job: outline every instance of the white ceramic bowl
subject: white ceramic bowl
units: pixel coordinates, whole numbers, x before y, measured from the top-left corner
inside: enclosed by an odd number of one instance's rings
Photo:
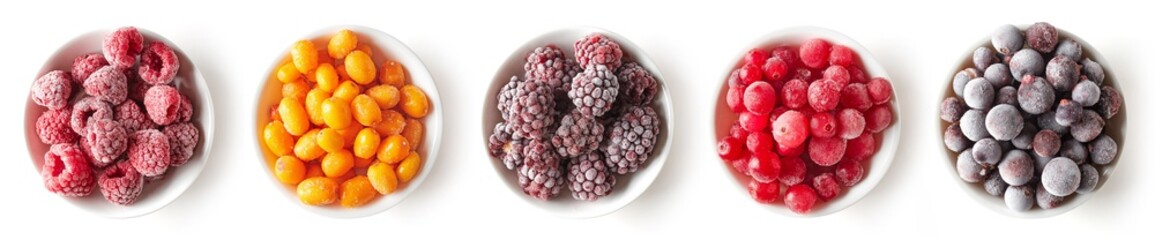
[[[553,200],[545,201],[525,195],[519,185],[516,172],[507,169],[500,159],[489,157],[488,152],[480,153],[489,158],[494,170],[512,193],[528,204],[557,216],[573,218],[588,218],[606,215],[624,207],[641,195],[654,181],[662,169],[668,156],[674,127],[672,101],[663,78],[655,63],[636,45],[624,37],[604,29],[589,27],[574,27],[561,29],[549,32],[530,40],[512,52],[502,65],[493,78],[483,101],[482,138],[480,143],[488,147],[488,139],[497,123],[502,120],[497,107],[497,94],[513,75],[523,79],[525,57],[537,47],[554,44],[565,52],[566,58],[573,58],[573,44],[582,37],[595,32],[603,34],[619,43],[625,55],[647,69],[659,82],[659,93],[656,97],[652,106],[658,113],[661,119],[660,133],[651,156],[637,172],[618,176],[612,194],[592,202],[573,199],[567,186]]]
[[[441,138],[442,118],[441,103],[436,85],[432,77],[418,56],[403,43],[390,35],[372,28],[352,25],[323,28],[303,37],[312,41],[319,51],[325,49],[330,37],[342,29],[348,29],[356,33],[360,43],[371,43],[374,52],[372,59],[378,67],[386,60],[394,60],[404,65],[410,83],[422,89],[428,97],[431,109],[428,115],[422,119],[425,129],[424,141],[416,151],[423,158],[422,166],[417,176],[409,182],[400,184],[395,192],[387,195],[379,195],[371,203],[355,208],[344,208],[336,204],[321,206],[306,205],[300,201],[296,192],[296,185],[282,184],[274,175],[272,167],[277,157],[266,148],[261,137],[264,125],[270,122],[269,115],[271,107],[277,104],[282,98],[281,83],[276,77],[276,69],[287,61],[292,44],[276,58],[268,69],[265,83],[258,93],[255,111],[255,126],[253,130],[256,146],[262,153],[259,157],[260,171],[266,172],[267,180],[277,187],[285,198],[312,212],[322,215],[339,218],[353,218],[367,216],[382,212],[399,204],[409,195],[416,191],[428,176],[436,161]]]
[[[831,43],[847,46],[854,50],[864,66],[868,77],[882,77],[892,81],[881,64],[875,59],[867,49],[847,36],[829,29],[814,27],[792,27],[770,33],[747,47],[734,57],[721,79],[715,106],[715,144],[727,136],[732,125],[739,117],[732,112],[726,102],[727,80],[732,70],[740,68],[747,50],[755,48],[769,49],[784,45],[799,45],[808,39],[819,38],[824,39]],[[796,214],[783,204],[781,198],[773,204],[761,204],[750,200],[750,204],[758,204],[773,212],[787,216],[816,217],[831,214],[849,207],[865,196],[882,180],[893,161],[899,140],[902,125],[899,102],[897,95],[898,89],[894,89],[891,105],[893,113],[891,126],[882,132],[883,139],[878,143],[880,148],[864,168],[866,174],[859,184],[844,190],[840,196],[831,201],[817,203],[808,215]],[[747,187],[750,177],[738,172],[727,162],[716,159],[718,165],[730,174],[741,197],[750,198]],[[783,187],[782,198],[786,194]],[[717,149],[714,144],[710,149]]]
[[[1074,194],[1073,197],[1069,196],[1056,209],[1041,209],[1036,205],[1030,210],[1023,212],[1018,212],[1011,210],[1007,207],[1003,197],[989,195],[981,182],[977,183],[967,183],[960,178],[957,171],[956,162],[958,154],[946,148],[943,142],[943,134],[951,123],[942,120],[939,116],[938,103],[933,120],[939,123],[939,130],[935,133],[946,161],[941,161],[948,167],[951,179],[961,187],[969,195],[982,205],[994,211],[1010,216],[1026,218],[1044,218],[1063,214],[1077,207],[1090,199],[1095,194]],[[1104,133],[1113,137],[1117,144],[1119,155],[1108,165],[1100,167],[1100,179],[1096,191],[1106,183],[1113,174],[1115,168],[1120,161],[1126,138],[1126,103],[1124,103],[1115,117],[1107,121],[1107,128]],[[1072,39],[1082,44],[1083,55],[1097,62],[1104,68],[1105,76],[1104,85],[1113,86],[1126,99],[1123,88],[1115,78],[1105,57],[1086,41],[1059,28],[1060,39]],[[939,99],[939,103],[947,97],[956,96],[951,88],[954,75],[967,68],[974,67],[973,58],[973,51],[981,46],[992,47],[990,37],[986,36],[970,47],[960,59],[957,66],[946,79],[943,89],[943,95]],[[1025,29],[1030,25],[1019,25],[1019,29]]]
[[[184,165],[169,170],[162,181],[146,184],[140,197],[135,203],[129,206],[122,206],[108,202],[97,188],[90,196],[80,198],[66,197],[60,198],[76,206],[104,217],[123,218],[142,216],[161,209],[176,199],[190,187],[204,169],[213,143],[214,129],[214,112],[210,92],[204,78],[195,65],[176,44],[153,32],[137,28],[144,37],[145,42],[162,41],[174,50],[179,58],[181,66],[174,82],[181,93],[193,101],[194,111],[192,122],[199,127],[201,138],[189,162]],[[74,58],[85,54],[101,52],[101,45],[104,37],[117,29],[103,29],[83,34],[68,42],[53,54],[39,71],[33,80],[52,70],[63,70],[70,73]],[[34,103],[29,93],[25,110],[25,138],[33,165],[38,174],[43,164],[43,158],[50,146],[41,142],[35,130],[37,118],[47,109]],[[73,103],[85,95],[81,87],[73,86],[74,92]],[[44,193],[52,194],[45,189]]]

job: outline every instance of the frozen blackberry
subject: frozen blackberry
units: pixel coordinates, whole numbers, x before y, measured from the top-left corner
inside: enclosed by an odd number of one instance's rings
[[[1018,101],[1020,106],[1025,112],[1033,114],[1040,114],[1049,110],[1052,106],[1056,97],[1055,89],[1049,84],[1042,79],[1034,76],[1035,75],[1027,75],[1022,80],[1022,82],[1018,90]]]
[[[1077,63],[1072,59],[1060,55],[1053,58],[1047,64],[1045,71],[1046,80],[1059,92],[1068,92],[1072,90],[1079,79],[1079,73]]]
[[[990,134],[995,140],[1004,141],[1009,141],[1019,134],[1023,127],[1024,120],[1019,111],[1016,107],[1006,104],[1001,104],[991,109],[987,114],[985,122],[986,128]]]
[[[1091,81],[1097,84],[1103,84],[1105,77],[1105,73],[1101,65],[1095,61],[1089,58],[1085,58],[1079,63],[1082,67],[1081,73],[1087,77]]]
[[[495,125],[493,131],[488,138],[488,149],[491,156],[497,158],[503,158],[507,151],[505,148],[511,139],[511,135],[505,128],[506,122],[500,122]]]
[[[982,176],[983,169],[974,159],[971,153],[971,149],[967,149],[962,152],[957,156],[956,163],[956,169],[961,179],[966,182],[973,183],[980,181],[984,178]]]
[[[604,115],[613,105],[619,93],[619,79],[613,74],[612,70],[605,65],[598,65],[587,68],[581,73],[574,77],[568,96],[572,101],[574,105],[582,114],[596,117]]]
[[[992,35],[991,42],[995,50],[1004,55],[1010,55],[1020,50],[1024,44],[1024,38],[1022,33],[1016,26],[1008,24],[998,27]]]
[[[556,153],[552,149],[548,149],[549,144],[534,144],[542,141],[530,140],[532,146],[527,146],[526,151],[539,154],[525,154],[525,163],[518,168],[518,177],[519,183],[524,193],[535,198],[543,200],[550,200],[558,194],[564,185],[564,175],[561,169],[561,160]],[[534,147],[539,145],[541,148]]]
[[[1009,67],[1003,63],[995,63],[985,69],[982,77],[988,81],[996,88],[1001,88],[1012,84],[1015,78],[1011,75]]]
[[[1075,85],[1071,93],[1071,99],[1081,104],[1082,107],[1090,107],[1098,103],[1100,99],[1101,90],[1100,87],[1093,82],[1089,81],[1081,81]]]
[[[998,62],[998,59],[994,51],[989,48],[984,46],[976,49],[973,53],[972,59],[974,64],[977,69],[981,71],[985,71],[991,65]]]
[[[1080,104],[1072,101],[1068,99],[1063,99],[1059,101],[1059,102],[1054,112],[1054,121],[1058,124],[1064,126],[1070,126],[1081,120],[1082,116],[1084,110]]]
[[[1053,159],[1045,166],[1041,175],[1041,183],[1048,192],[1056,196],[1067,196],[1075,192],[1081,182],[1081,171],[1078,166],[1069,158],[1058,157]]]
[[[600,33],[592,33],[575,42],[574,47],[574,52],[576,60],[583,69],[588,69],[593,68],[597,65],[606,65],[611,71],[616,69],[622,65],[622,60],[623,52],[619,44]]]
[[[1058,43],[1059,34],[1056,28],[1051,24],[1044,22],[1038,22],[1028,27],[1025,32],[1027,42],[1031,48],[1035,49],[1042,53],[1051,53],[1055,48]]]
[[[959,152],[971,146],[974,143],[965,137],[958,123],[952,123],[946,130],[943,135],[944,143],[950,151]]]
[[[1097,187],[1099,180],[1100,175],[1097,169],[1089,164],[1084,164],[1080,166],[1081,175],[1081,179],[1079,187],[1076,190],[1077,193],[1082,194],[1088,194],[1092,192]]]
[[[1003,151],[998,142],[991,138],[984,138],[976,142],[971,149],[971,153],[975,161],[983,167],[986,171],[993,170],[1002,160]]]
[[[1035,169],[1034,164],[1035,160],[1024,151],[1018,149],[1009,151],[1003,159],[998,165],[999,175],[1008,184],[1012,186],[1021,186],[1031,181],[1035,175]]]
[[[1082,45],[1076,41],[1072,39],[1065,39],[1060,42],[1057,46],[1055,50],[1055,56],[1064,56],[1073,60],[1082,59]]]
[[[969,110],[960,118],[959,125],[963,133],[969,140],[974,141],[984,138],[989,137],[990,135],[986,128],[985,122],[986,114],[980,110]]]
[[[588,152],[599,148],[599,144],[604,137],[604,126],[594,118],[589,116],[583,115],[578,111],[574,110],[562,118],[558,127],[552,138],[552,142],[560,156],[565,158],[581,156]]]
[[[67,107],[72,91],[73,84],[71,79],[71,75],[63,71],[58,70],[47,73],[34,81],[31,97],[35,104],[46,107],[50,109],[61,109]]]
[[[497,107],[501,115],[503,120],[509,120],[513,114],[512,106],[515,101],[514,95],[517,93],[519,88],[525,80],[520,78],[517,76],[512,76],[510,80],[499,90],[497,97]]]
[[[1118,146],[1111,136],[1107,135],[1103,135],[1087,145],[1091,162],[1098,165],[1104,165],[1109,164],[1116,158],[1118,151]]]
[[[657,143],[657,139],[660,133],[661,120],[655,111],[649,106],[633,106],[627,108],[623,116],[616,120],[608,131],[608,137],[602,145],[611,170],[619,174],[624,174],[637,171],[641,165],[646,162]]]
[[[592,151],[577,156],[570,161],[566,178],[568,182],[570,190],[574,199],[589,201],[594,201],[611,193],[616,182],[616,177],[609,169],[599,151]]]
[[[1071,125],[1070,134],[1075,140],[1082,142],[1089,142],[1097,138],[1101,134],[1104,129],[1105,123],[1104,119],[1097,113],[1091,110],[1084,110],[1081,119],[1075,124]]]
[[[1047,62],[1040,53],[1032,49],[1024,49],[1013,54],[1008,63],[1012,76],[1017,80],[1022,81],[1025,76],[1029,75],[1042,76],[1044,73]]]
[[[547,85],[543,83],[534,81],[524,81],[516,84],[516,87],[511,90],[511,95],[506,108],[509,114],[506,126],[510,132],[513,139],[535,139],[543,137],[550,129],[554,122],[554,116],[553,111],[555,104],[551,91]]]
[[[647,105],[651,103],[657,94],[658,88],[658,83],[654,76],[642,66],[633,62],[627,62],[621,68],[617,74],[620,83],[619,94],[619,102],[634,105]]]
[[[566,76],[565,54],[561,49],[551,44],[546,46],[538,47],[527,55],[524,67],[526,79],[532,81],[540,81],[546,83],[554,92],[556,97],[559,93],[564,96],[563,78]]]
[[[1012,210],[1018,212],[1024,212],[1031,209],[1035,204],[1035,186],[1025,185],[1027,186],[1012,186],[1007,189],[1004,195],[1004,200],[1007,207]]]
[[[1100,115],[1106,119],[1111,119],[1119,113],[1123,103],[1123,98],[1120,92],[1110,86],[1104,86],[1101,90],[1100,99],[1098,103],[1095,107],[1096,110]]]
[[[987,193],[993,196],[1003,196],[1009,186],[1002,178],[1000,174],[988,174],[983,184],[985,189]]]
[[[1083,164],[1087,162],[1089,154],[1087,149],[1085,145],[1073,139],[1065,139],[1062,143],[1058,156],[1068,158],[1073,160],[1077,164]]]

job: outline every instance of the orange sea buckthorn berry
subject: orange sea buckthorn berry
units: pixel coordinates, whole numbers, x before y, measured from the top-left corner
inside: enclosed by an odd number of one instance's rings
[[[308,73],[313,71],[318,66],[318,56],[317,51],[313,43],[308,40],[299,40],[290,51],[293,64],[300,73]]]
[[[389,85],[399,88],[405,85],[406,81],[406,75],[405,70],[403,65],[395,61],[391,60],[387,60],[382,64],[381,79],[382,84]]]
[[[357,50],[355,50],[347,55],[344,60],[345,69],[350,78],[360,84],[365,85],[371,83],[377,76],[376,67],[371,58],[367,53]]]
[[[331,97],[330,93],[320,89],[314,88],[308,92],[305,98],[305,105],[306,111],[309,116],[310,122],[315,125],[323,125],[324,121],[322,113],[322,103],[327,99]]]
[[[330,128],[324,128],[318,132],[318,133],[315,137],[318,145],[324,150],[328,153],[333,153],[343,149],[345,145],[344,138],[337,130]]]
[[[297,184],[304,179],[307,171],[305,164],[299,159],[293,156],[287,155],[278,158],[274,166],[274,173],[278,180],[286,184]]]
[[[421,89],[413,85],[406,85],[400,89],[401,95],[400,105],[402,110],[409,116],[415,118],[421,118],[427,115],[429,111],[429,103],[426,95]]]
[[[382,109],[391,109],[397,105],[400,100],[400,91],[396,87],[389,85],[379,85],[370,88],[366,90],[366,94],[370,96]]]
[[[424,128],[423,124],[419,121],[415,119],[405,119],[405,129],[399,134],[408,140],[411,149],[418,149],[424,139]]]
[[[278,109],[281,119],[284,123],[285,129],[291,134],[295,136],[299,136],[309,130],[311,126],[306,112],[301,102],[296,99],[285,97],[280,101]]]
[[[293,150],[294,140],[292,136],[285,130],[282,122],[275,120],[265,124],[263,131],[263,137],[265,144],[269,151],[278,156],[282,156],[291,154]]]
[[[278,67],[276,74],[277,78],[280,82],[285,83],[291,82],[299,80],[301,73],[296,67],[293,62],[288,62]]]
[[[343,99],[347,102],[352,102],[353,98],[361,93],[361,87],[352,81],[346,80],[341,82],[339,86],[335,89],[332,96]]]
[[[295,99],[299,101],[304,102],[305,98],[310,90],[309,84],[302,80],[298,80],[282,84],[282,96]]]
[[[396,169],[399,180],[403,183],[408,182],[414,178],[418,173],[420,169],[422,162],[421,158],[419,154],[415,152],[410,152],[407,157],[398,164]]]
[[[312,177],[304,180],[297,185],[297,193],[300,200],[304,203],[310,205],[325,205],[333,203],[337,200],[339,187],[337,183],[332,179],[324,177]]]
[[[313,161],[311,162],[305,162],[306,166],[306,170],[305,179],[316,177],[323,177],[325,176],[323,170],[321,166],[320,161]]]
[[[376,158],[371,157],[369,158],[364,158],[356,157],[355,155],[354,162],[354,166],[355,170],[353,171],[356,171],[356,169],[363,169],[369,167],[372,163],[376,162]]]
[[[365,43],[360,43],[357,48],[356,50],[362,51],[371,57],[374,56],[374,51],[373,53],[372,48],[369,44]]]
[[[364,128],[358,133],[354,142],[353,149],[354,155],[360,158],[372,159],[377,152],[381,141],[381,136],[372,128]]]
[[[354,163],[353,155],[347,150],[341,149],[339,150],[328,154],[322,159],[321,166],[326,176],[331,177],[339,177],[344,175],[350,171],[353,167]]]
[[[368,177],[364,176],[356,176],[345,181],[341,185],[341,196],[339,200],[342,207],[350,208],[364,205],[377,197],[378,193],[373,187]]]
[[[340,80],[334,67],[329,63],[321,63],[317,68],[314,73],[317,84],[317,88],[321,89],[327,92],[333,92],[337,87],[340,82]]]
[[[394,168],[390,165],[382,162],[378,162],[371,165],[367,170],[366,175],[369,179],[372,186],[377,192],[383,195],[392,193],[397,189],[398,181]]]
[[[382,116],[381,109],[372,98],[365,94],[361,94],[354,97],[351,103],[354,118],[361,124],[365,126],[374,126],[382,120]]]
[[[399,135],[393,135],[384,139],[381,144],[378,154],[378,160],[391,165],[395,165],[403,160],[410,152],[410,148],[407,140],[403,137]]]
[[[352,122],[352,115],[351,115],[348,102],[342,99],[335,97],[331,97],[323,101],[321,106],[322,112],[322,116],[326,125],[332,128],[339,129],[343,129],[349,127]]]
[[[352,148],[355,140],[358,134],[364,127],[359,124],[350,124],[350,126],[344,129],[337,130],[344,139],[344,144],[343,148]]]
[[[383,110],[382,113],[382,120],[374,127],[377,131],[377,132],[383,136],[387,136],[400,134],[403,130],[406,124],[404,116],[400,113],[396,111],[390,110]]]
[[[358,37],[351,31],[347,29],[342,29],[329,40],[327,49],[328,51],[328,55],[333,59],[343,59],[358,46]]]
[[[312,129],[298,138],[293,150],[294,154],[300,159],[304,161],[311,161],[320,157],[326,153],[322,148],[320,148],[315,139],[316,136],[319,131],[318,129]]]

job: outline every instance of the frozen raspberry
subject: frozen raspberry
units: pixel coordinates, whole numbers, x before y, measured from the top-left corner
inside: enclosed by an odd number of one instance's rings
[[[603,146],[607,161],[611,170],[619,174],[635,172],[649,157],[656,144],[660,129],[661,120],[653,109],[648,106],[632,106],[627,108],[623,116],[613,123],[612,127],[608,129],[609,135]]]
[[[831,80],[820,80],[815,82],[814,82],[809,86],[808,93],[808,101],[810,105],[815,111],[822,112],[833,110],[838,104],[841,97],[840,93],[840,89],[835,81]]]
[[[196,147],[199,141],[199,131],[196,126],[188,122],[177,123],[164,127],[163,132],[169,140],[171,166],[178,167],[188,162],[193,154]]]
[[[795,79],[785,82],[780,93],[782,105],[783,105],[792,109],[798,109],[808,104],[808,93],[809,83],[799,79]]]
[[[80,197],[89,195],[92,191],[95,184],[95,176],[80,148],[74,144],[68,143],[52,145],[49,150],[44,156],[44,163],[42,166],[41,173],[46,187],[49,191],[63,196],[72,197]]]
[[[616,69],[621,66],[623,53],[622,49],[618,43],[599,33],[592,33],[575,42],[574,47],[574,52],[576,60],[583,69],[588,69],[593,68],[597,65],[606,65],[611,71]]]
[[[780,185],[777,181],[763,182],[752,180],[750,180],[747,187],[748,192],[755,201],[759,203],[765,204],[769,204],[776,201],[779,197]]]
[[[827,66],[831,51],[831,44],[822,39],[812,39],[805,42],[800,46],[799,51],[801,62],[808,67],[816,69],[822,69]]]
[[[133,27],[123,27],[106,36],[102,44],[103,53],[105,58],[110,65],[116,68],[125,69],[132,67],[136,63],[137,57],[141,52],[143,48],[143,36]]]
[[[527,147],[524,163],[518,170],[518,174],[519,184],[525,194],[543,200],[548,200],[557,195],[565,184],[564,174],[561,169],[561,160],[555,152],[550,148],[547,142],[542,145],[545,150],[529,150],[536,148],[532,146]],[[528,154],[531,152],[535,154]]]
[[[768,83],[764,81],[759,81],[753,83],[746,87],[742,101],[744,104],[746,109],[753,113],[761,115],[768,115],[776,106],[777,97],[774,88]]]
[[[810,129],[810,134],[815,137],[834,137],[838,129],[838,122],[833,114],[826,112],[821,112],[815,114],[811,116],[809,125]]]
[[[74,86],[78,86],[83,85],[83,81],[88,78],[89,75],[102,67],[110,65],[101,53],[92,53],[79,56],[73,61],[71,72],[71,79]]]
[[[575,76],[568,95],[577,109],[583,114],[597,117],[605,114],[613,105],[619,93],[619,79],[613,74],[611,69],[604,65],[598,65],[586,69],[582,73]]]
[[[79,139],[79,135],[70,128],[69,121],[71,114],[71,109],[67,108],[55,110],[48,110],[44,112],[37,118],[36,129],[37,133],[41,141],[46,144],[73,143]]]
[[[889,104],[885,104],[881,105],[877,105],[873,107],[869,110],[864,113],[866,122],[865,129],[871,133],[877,133],[882,131],[886,129],[891,123],[892,119],[892,115],[891,108]]]
[[[875,77],[867,83],[867,87],[868,93],[870,97],[874,104],[884,104],[889,102],[893,95],[892,88],[890,83],[887,79],[879,77]]]
[[[780,170],[778,178],[778,181],[788,186],[802,183],[807,175],[807,167],[805,162],[800,157],[780,157]]]
[[[545,83],[534,81],[522,81],[514,83],[511,80],[512,88],[501,93],[499,104],[505,104],[504,109],[499,105],[499,110],[505,109],[508,114],[506,128],[512,135],[512,139],[533,139],[542,138],[554,124],[556,115],[552,114],[555,106],[554,98],[549,87]]]
[[[135,169],[145,176],[154,176],[164,174],[170,165],[169,138],[163,133],[154,129],[146,129],[131,134],[129,139],[128,154],[128,159],[132,164]]]
[[[778,155],[772,152],[754,152],[751,156],[747,164],[750,175],[754,180],[762,182],[770,182],[775,180],[778,178],[781,168],[780,160]]]
[[[858,137],[864,133],[865,126],[866,124],[864,115],[859,111],[852,109],[842,109],[837,114],[837,118],[839,129],[839,136],[844,139],[853,139]]]
[[[847,187],[851,187],[855,185],[863,179],[865,171],[860,161],[841,161],[836,167],[834,172],[836,179],[842,186]]]
[[[177,118],[175,122],[188,122],[192,119],[193,113],[193,105],[192,101],[188,97],[181,93],[180,98],[181,100],[179,108],[177,111]]]
[[[828,201],[838,196],[842,190],[840,184],[836,180],[834,174],[828,172],[817,175],[812,179],[812,183],[817,194],[821,198]]]
[[[575,157],[583,155],[592,150],[599,148],[599,144],[604,136],[604,126],[592,117],[583,115],[579,112],[575,110],[562,117],[560,124],[552,138],[552,142],[561,157]]]
[[[32,94],[32,100],[37,104],[52,109],[62,109],[68,104],[72,91],[72,83],[71,76],[63,71],[56,70],[47,73],[36,80],[33,85]]]
[[[112,108],[109,104],[94,97],[87,97],[77,102],[73,107],[70,122],[71,129],[81,136],[87,135],[87,130],[88,126],[97,120],[113,119],[114,115]]]
[[[127,133],[133,133],[140,130],[157,128],[157,126],[140,108],[136,102],[132,101],[126,101],[115,107],[115,119],[121,123]]]
[[[835,81],[837,85],[840,90],[850,83],[851,83],[849,72],[845,67],[836,65],[832,65],[827,68],[823,71],[823,78]]]
[[[93,165],[97,167],[103,167],[118,160],[128,146],[127,132],[120,122],[109,119],[102,119],[95,121],[88,126],[87,134],[85,136],[85,140],[88,145],[90,154]]]
[[[794,212],[800,214],[808,214],[817,201],[817,195],[813,188],[805,184],[797,184],[787,188],[784,201],[788,208]]]
[[[847,146],[844,158],[848,160],[861,161],[865,161],[871,158],[876,151],[876,138],[871,134],[864,133],[858,137],[847,140]]]
[[[108,201],[121,205],[132,205],[142,193],[145,181],[142,175],[132,166],[130,162],[124,161],[113,165],[103,170],[99,177],[98,183],[101,192]]]
[[[845,139],[836,137],[830,138],[824,138],[816,137],[810,139],[808,147],[810,159],[816,164],[820,166],[832,166],[841,161],[845,153],[847,143]]]
[[[162,42],[152,42],[143,52],[140,59],[139,75],[143,81],[153,85],[164,84],[170,83],[175,77],[180,67],[180,61],[178,57],[171,48]]]
[[[834,65],[846,67],[850,67],[855,61],[855,54],[854,50],[846,46],[840,45],[835,45],[831,47],[829,60],[831,65]]]
[[[860,111],[866,111],[873,105],[873,101],[870,98],[866,84],[860,83],[851,83],[842,89],[840,103],[842,107],[854,109]]]
[[[149,89],[145,96],[144,103],[145,109],[151,120],[159,125],[167,125],[176,121],[181,107],[181,99],[180,94],[176,88],[168,85],[155,85]]]
[[[116,105],[127,99],[127,80],[122,71],[110,66],[105,66],[92,73],[84,82],[83,86],[87,94],[96,97],[101,100]]]
[[[594,201],[611,193],[616,182],[616,178],[609,169],[599,151],[593,151],[588,153],[577,156],[571,160],[568,169],[567,180],[574,199],[589,201]]]
[[[632,62],[626,62],[617,74],[620,83],[619,94],[619,101],[626,104],[635,105],[646,105],[650,104],[657,94],[658,88],[658,83],[652,74],[639,64]]]
[[[139,79],[139,76],[133,71],[126,71],[126,77],[128,80],[127,89],[128,87],[128,98],[139,103],[143,103],[148,90],[152,87],[148,84]]]
[[[773,127],[772,132],[776,141],[782,146],[790,148],[801,146],[808,136],[807,117],[798,111],[789,110],[779,116],[772,124]],[[783,150],[780,146],[779,151]]]

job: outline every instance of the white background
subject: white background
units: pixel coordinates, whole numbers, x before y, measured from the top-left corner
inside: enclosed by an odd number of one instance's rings
[[[145,217],[120,220],[99,217],[72,206],[43,189],[40,176],[29,161],[18,130],[5,131],[0,148],[7,157],[0,161],[0,227],[7,236],[46,237],[75,236],[198,239],[244,235],[298,239],[368,238],[511,237],[515,238],[662,237],[755,237],[770,239],[779,236],[927,236],[984,237],[1081,235],[1091,237],[1141,234],[1152,213],[1152,165],[1140,150],[1151,145],[1148,108],[1155,55],[1150,25],[1155,19],[1141,7],[1107,1],[1012,3],[1008,1],[975,2],[949,1],[864,3],[819,1],[690,1],[695,3],[623,3],[587,0],[542,2],[438,1],[310,2],[182,1],[114,2],[10,1],[0,8],[0,47],[0,77],[9,85],[0,89],[0,126],[21,127],[27,91],[42,63],[64,42],[91,30],[132,25],[162,34],[183,49],[208,79],[217,113],[217,137],[208,166],[188,192],[166,208]],[[502,60],[525,41],[553,29],[583,25],[602,27],[625,36],[645,50],[657,63],[674,98],[678,130],[670,158],[655,184],[632,204],[610,215],[593,219],[565,219],[551,216],[516,199],[501,182],[486,159],[477,121],[486,87]],[[1130,118],[1128,141],[1114,177],[1089,201],[1069,213],[1046,219],[1014,219],[987,209],[957,187],[936,136],[938,99],[958,60],[1000,23],[1027,24],[1043,20],[1077,34],[1104,54],[1122,85]],[[386,212],[361,219],[334,219],[310,213],[283,197],[264,177],[250,122],[257,91],[271,64],[294,41],[319,28],[341,24],[356,24],[380,29],[408,44],[425,62],[438,84],[446,119],[443,148],[427,182],[405,202]],[[891,73],[905,124],[897,159],[879,186],[857,204],[841,212],[820,218],[797,218],[774,214],[753,202],[720,167],[714,151],[712,117],[715,95],[731,61],[761,36],[783,27],[813,25],[838,30],[865,45]]]

